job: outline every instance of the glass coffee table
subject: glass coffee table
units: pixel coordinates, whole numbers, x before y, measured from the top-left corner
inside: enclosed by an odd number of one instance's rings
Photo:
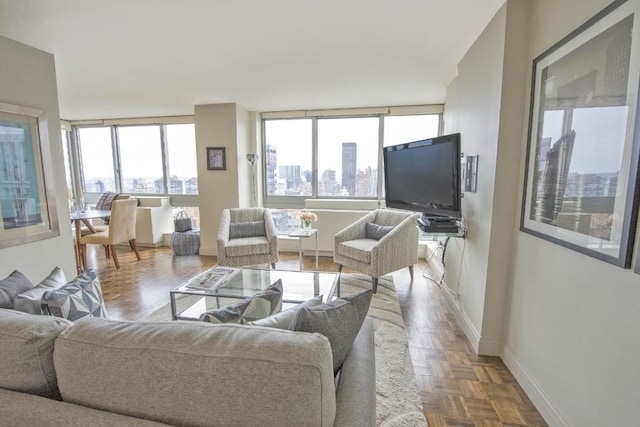
[[[200,315],[206,311],[220,308],[238,301],[255,295],[281,278],[283,286],[283,310],[308,300],[319,295],[323,295],[323,301],[329,301],[340,296],[340,273],[304,271],[288,271],[246,268],[231,268],[223,267],[231,271],[220,280],[212,273],[222,268],[210,269],[202,273],[175,289],[170,291],[170,300],[173,320],[198,320]],[[206,280],[210,279],[218,283],[211,288],[207,288]],[[196,287],[201,282],[203,289]]]

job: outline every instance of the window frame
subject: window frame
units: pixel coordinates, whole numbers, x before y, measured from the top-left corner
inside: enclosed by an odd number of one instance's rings
[[[171,205],[189,207],[199,207],[198,194],[174,194],[169,192],[169,185],[170,179],[169,175],[168,140],[166,126],[177,124],[190,124],[195,126],[194,119],[189,120],[179,120],[137,121],[131,124],[127,119],[120,122],[105,123],[106,121],[82,123],[71,123],[70,153],[72,153],[73,182],[78,186],[82,186],[84,198],[87,203],[96,203],[100,197],[100,193],[84,191],[85,187],[84,165],[82,163],[82,151],[79,134],[81,128],[109,128],[111,137],[111,147],[113,159],[113,167],[116,192],[122,192],[122,168],[120,144],[118,129],[122,127],[147,126],[158,126],[160,134],[160,143],[162,167],[163,193],[127,193],[137,197],[170,197]],[[74,197],[78,190],[74,187]]]
[[[438,115],[438,125],[437,136],[441,136],[443,131],[443,105],[426,105],[426,106],[398,107],[400,111],[392,112],[393,107],[386,107],[386,111],[368,112],[352,112],[348,110],[315,111],[274,113],[263,113],[261,120],[261,151],[266,154],[266,121],[292,120],[304,118],[312,120],[312,151],[311,155],[312,161],[311,171],[312,179],[312,194],[308,196],[267,195],[266,182],[266,166],[267,156],[263,155],[261,160],[262,166],[262,182],[266,184],[261,187],[264,207],[272,209],[304,209],[305,199],[345,200],[375,200],[380,201],[384,199],[383,190],[384,181],[383,166],[384,129],[385,117],[396,116],[425,115]],[[339,196],[335,195],[323,196],[318,196],[318,152],[320,148],[318,142],[318,120],[330,119],[368,118],[374,117],[378,119],[378,150],[376,196]],[[402,111],[404,107],[409,111]]]

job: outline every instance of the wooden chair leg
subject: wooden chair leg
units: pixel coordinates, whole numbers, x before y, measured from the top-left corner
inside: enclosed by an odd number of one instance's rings
[[[411,281],[413,281],[414,277],[414,267],[415,266],[411,265],[408,267],[409,269]]]
[[[341,264],[337,264],[338,266],[338,272],[341,272],[343,267]]]
[[[116,269],[119,269],[120,267],[116,252],[115,245],[109,245],[110,251],[113,258]]]
[[[274,271],[276,268],[276,263],[271,263],[271,267]]]
[[[82,266],[83,270],[86,270],[87,262],[87,248],[86,244],[80,244],[80,255],[82,263]]]
[[[377,277],[372,277],[372,290],[374,294],[377,293],[378,279]]]
[[[142,260],[138,251],[137,246],[136,239],[132,239],[130,240],[129,241],[130,247],[133,249],[136,255],[138,261]]]
[[[103,247],[105,251],[105,255],[106,259],[109,259],[110,257],[110,250],[108,245],[103,245]]]

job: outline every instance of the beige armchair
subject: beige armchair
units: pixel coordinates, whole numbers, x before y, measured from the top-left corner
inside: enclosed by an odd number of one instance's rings
[[[273,269],[278,259],[278,241],[275,227],[270,210],[263,208],[235,208],[233,209],[224,209],[221,216],[217,239],[217,247],[218,253],[217,257],[218,265],[223,266],[239,266],[270,263]]]
[[[417,227],[418,214],[391,210],[375,210],[336,234],[334,244],[334,262],[338,264],[339,271],[345,266],[359,271],[372,277],[372,287],[374,294],[377,290],[378,277],[397,270],[404,267],[409,267],[411,278],[413,280],[413,265],[417,263],[418,241],[419,235]]]
[[[80,238],[81,255],[83,264],[86,269],[87,259],[87,255],[86,244],[104,245],[106,249],[106,254],[107,258],[112,257],[117,270],[120,266],[117,256],[115,245],[121,243],[128,242],[131,248],[135,253],[138,261],[142,260],[141,259],[136,243],[136,236],[135,232],[137,199],[127,199],[123,200],[114,200],[112,204],[110,220],[107,230],[91,234],[86,235]]]

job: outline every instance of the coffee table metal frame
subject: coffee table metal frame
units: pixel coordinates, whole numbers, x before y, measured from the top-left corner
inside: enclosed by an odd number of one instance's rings
[[[235,299],[240,300],[250,297],[263,290],[278,279],[282,279],[284,292],[283,297],[283,306],[290,306],[301,303],[318,295],[324,295],[324,300],[329,301],[340,296],[340,273],[327,272],[276,270],[248,268],[240,268],[222,281],[219,286],[213,289],[199,289],[186,287],[187,282],[170,291],[170,299],[172,320],[198,320],[197,316],[185,316],[185,312],[192,311],[196,305],[201,304],[206,307],[206,298],[216,298],[215,308],[221,308],[220,299]],[[199,297],[185,308],[178,312],[176,298],[180,295]],[[297,289],[306,291],[306,285],[310,286],[309,291],[303,294],[286,290],[297,284]],[[246,280],[251,280],[252,284],[245,283],[243,277],[248,276]],[[257,277],[259,283],[255,287]]]

